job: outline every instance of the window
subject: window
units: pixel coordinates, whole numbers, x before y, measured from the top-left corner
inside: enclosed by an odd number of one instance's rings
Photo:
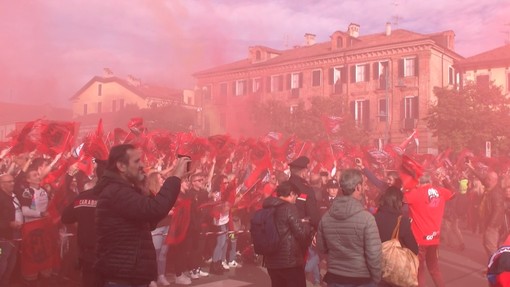
[[[210,101],[211,99],[211,92],[212,88],[211,85],[207,85],[207,86],[202,87],[202,100],[205,101]]]
[[[417,96],[408,96],[404,98],[403,112],[405,120],[406,119],[418,119],[418,115],[419,109],[418,111],[419,106],[418,105],[419,101]]]
[[[87,115],[88,113],[88,108],[87,104],[84,104],[83,107],[83,115]]]
[[[476,78],[476,83],[479,87],[483,87],[488,88],[489,86],[490,80],[489,75],[477,75]]]
[[[122,110],[124,107],[124,99],[120,99],[119,102],[119,110]]]
[[[241,96],[246,94],[247,92],[247,81],[245,80],[239,80],[235,82],[235,95],[237,96]]]
[[[97,113],[102,113],[102,104],[103,103],[99,102],[97,104]]]
[[[252,93],[259,93],[261,90],[261,78],[255,78],[254,80],[253,78],[252,85]]]
[[[334,67],[329,69],[329,84],[334,86],[333,87],[333,93],[337,94],[341,94],[342,92],[342,84],[346,82],[345,80],[346,80],[347,75],[345,72],[345,68],[343,67]]]
[[[291,76],[291,89],[297,89],[301,87],[301,83],[300,79],[301,77],[301,73],[292,73]]]
[[[343,38],[341,37],[337,37],[336,40],[336,48],[342,48],[343,46]]]
[[[448,69],[448,85],[453,85],[455,82],[454,76],[454,71],[453,67],[449,66]]]
[[[399,76],[401,77],[418,76],[418,66],[417,57],[408,57],[400,60],[399,65]]]
[[[283,79],[283,75],[274,75],[276,76],[271,76],[271,92],[283,91],[283,84],[284,86]]]
[[[353,116],[357,126],[364,129],[368,129],[369,127],[369,121],[370,117],[369,108],[369,100],[356,100],[352,102],[351,103],[351,112]]]
[[[389,73],[389,62],[387,61],[380,61],[373,64],[373,71],[374,75],[373,76],[375,80],[378,80],[378,88],[381,89],[386,89],[387,85],[388,85]]]
[[[356,83],[361,82],[365,82],[370,80],[369,77],[369,64],[357,64],[359,65],[352,66],[351,69],[351,82]]]
[[[102,94],[102,84],[98,84],[98,96],[101,96]]]
[[[378,113],[379,121],[382,122],[387,122],[388,112],[387,100],[385,99],[379,99]]]
[[[228,88],[227,83],[221,83],[220,86],[220,97],[225,98],[223,97],[227,97],[227,92]]]
[[[313,70],[312,73],[312,86],[314,87],[321,86],[322,78],[322,70]]]
[[[291,105],[290,108],[290,114],[294,114],[297,110],[298,109],[298,105]]]
[[[255,55],[256,60],[261,60],[261,51],[259,50],[256,51],[256,57]]]
[[[117,107],[116,104],[116,100],[113,100],[112,103],[112,112],[116,112]]]
[[[356,82],[362,82],[366,81],[366,77],[365,77],[367,66],[365,65],[356,65]]]

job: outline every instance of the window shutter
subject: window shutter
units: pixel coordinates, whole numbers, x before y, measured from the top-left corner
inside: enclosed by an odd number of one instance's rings
[[[347,66],[345,66],[341,68],[341,72],[340,74],[341,80],[340,78],[341,82],[341,83],[346,84],[347,82],[348,72],[347,74],[348,69],[347,71]]]
[[[292,75],[291,74],[287,74],[286,77],[286,89],[289,90],[291,89],[292,77]]]
[[[417,56],[415,59],[415,76],[418,76],[419,74],[419,59]]]
[[[247,94],[252,94],[253,90],[252,88],[253,86],[253,79],[248,79],[247,81],[246,79],[246,84],[247,82],[244,93]]]
[[[369,129],[370,115],[370,102],[369,100],[365,100],[363,103],[363,124],[365,128],[365,129]]]
[[[365,80],[366,82],[370,81],[370,64],[366,64],[365,67]]]
[[[353,119],[356,120],[355,115],[355,101],[352,101],[350,104],[350,108],[352,116]]]
[[[299,88],[302,88],[303,86],[303,72],[300,72],[299,75]]]
[[[278,87],[278,91],[283,91],[284,85],[284,77],[285,76],[282,75],[278,76],[278,82],[279,86]]]
[[[232,96],[236,96],[236,82],[235,80],[232,84]]]
[[[405,73],[405,61],[404,59],[400,59],[399,62],[399,77],[404,77]]]
[[[373,78],[374,80],[379,79],[379,62],[375,62],[377,63],[373,63]]]
[[[413,113],[414,119],[419,119],[419,97],[417,96],[415,96],[412,101],[413,105],[412,103]]]
[[[401,101],[401,119],[405,119],[405,99],[404,97]]]
[[[354,83],[356,82],[356,66],[354,65],[350,67],[351,73],[350,72],[351,81],[349,82]]]
[[[333,85],[334,83],[334,68],[329,68],[328,77],[329,79],[328,80],[330,85]]]
[[[266,90],[266,93],[270,93],[271,91],[271,77],[269,76],[267,77],[266,78],[265,86]]]

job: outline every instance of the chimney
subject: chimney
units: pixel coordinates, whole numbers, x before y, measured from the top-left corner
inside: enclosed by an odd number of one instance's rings
[[[131,75],[128,75],[127,80],[129,84],[136,87],[140,87],[141,86],[141,82],[140,79],[138,79]]]
[[[315,39],[316,35],[315,34],[307,33],[304,35],[305,41],[305,45],[308,46],[314,45],[316,43]]]
[[[108,78],[113,77],[113,73],[111,69],[109,68],[103,68],[103,76],[104,78]]]
[[[390,36],[392,31],[391,28],[391,24],[390,22],[386,22],[386,36]]]
[[[348,33],[351,37],[356,38],[358,38],[359,37],[360,25],[354,23],[350,23],[348,27]]]

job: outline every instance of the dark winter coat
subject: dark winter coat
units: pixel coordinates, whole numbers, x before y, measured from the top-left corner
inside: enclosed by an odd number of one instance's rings
[[[307,181],[300,177],[292,174],[288,181],[297,188],[301,194],[299,196],[296,202],[296,205],[300,218],[309,218],[311,225],[316,230],[320,219],[320,213],[318,204],[315,196],[315,192],[311,186],[309,185]]]
[[[305,253],[311,241],[310,228],[301,222],[295,205],[287,202],[279,198],[273,197],[269,197],[263,201],[263,208],[270,208],[275,207],[275,223],[281,240],[279,250],[274,254],[265,256],[264,260],[267,268],[274,269],[289,268],[301,266],[304,266],[305,262]]]
[[[152,240],[151,231],[156,226],[157,222],[164,218],[175,203],[180,190],[180,179],[176,177],[170,177],[164,183],[159,193],[154,197],[143,196],[141,191],[115,173],[106,171],[98,184],[97,190],[99,194],[96,212],[96,222],[97,244],[95,268],[105,281],[120,282],[125,284],[138,285],[147,284],[157,277],[157,271],[156,254]]]
[[[377,212],[374,216],[376,221],[379,232],[380,237],[382,242],[390,240],[394,229],[397,223],[398,217],[402,214],[385,206],[381,206]],[[418,246],[413,234],[411,230],[410,220],[408,216],[403,216],[400,223],[399,235],[398,238],[402,246],[410,249],[413,253],[418,254]]]
[[[0,190],[0,239],[5,239],[9,240],[13,239],[13,230],[10,225],[10,221],[11,222],[15,220],[15,209],[13,199],[13,197],[8,195],[4,191]]]

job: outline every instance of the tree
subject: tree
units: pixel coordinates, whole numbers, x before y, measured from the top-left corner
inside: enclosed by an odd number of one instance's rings
[[[344,104],[342,99],[338,97],[325,97],[317,96],[311,98],[309,107],[302,101],[291,109],[284,101],[272,99],[254,104],[253,115],[259,125],[263,125],[267,131],[273,131],[280,132],[287,136],[294,135],[304,140],[316,140],[327,139],[328,136],[324,128],[321,118],[324,116],[339,116],[343,119],[340,125],[340,135],[345,141],[356,144],[365,144],[368,137],[365,131],[357,128],[352,117],[344,112]]]
[[[437,98],[437,104],[431,106],[428,114],[426,118],[428,127],[433,131],[434,136],[438,136],[439,149],[444,149],[449,147],[457,151],[465,147],[469,148],[477,152],[483,152],[486,141],[491,141],[493,151],[502,154],[507,154],[510,150],[510,130],[507,125],[510,123],[510,99],[504,96],[501,91],[501,88],[492,84],[487,87],[479,86],[471,83],[459,90],[444,88],[435,88],[434,92]]]

